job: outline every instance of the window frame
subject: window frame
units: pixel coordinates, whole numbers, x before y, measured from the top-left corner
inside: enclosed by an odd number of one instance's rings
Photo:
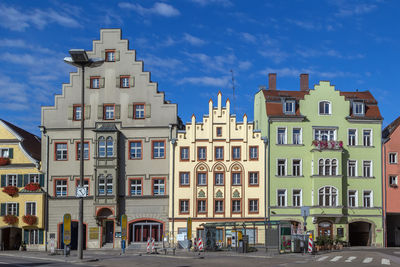
[[[69,159],[68,146],[68,142],[64,141],[66,142],[55,142],[54,145],[54,160],[57,161],[68,161]],[[66,153],[66,157],[64,160],[63,158],[59,159],[57,158],[57,154],[58,148],[57,150],[57,145],[60,145],[58,144],[62,144],[66,145],[66,150],[65,148]]]
[[[372,129],[364,129],[362,130],[363,136],[362,134],[363,140],[363,146],[366,147],[373,147],[373,133]],[[365,132],[369,132],[369,136],[368,140],[369,144],[365,144],[367,143],[366,140],[365,136],[366,138]]]
[[[143,140],[129,140],[128,143],[128,159],[131,160],[142,160],[143,158]],[[132,143],[140,143],[140,158],[138,157],[134,157],[134,158],[130,155],[132,154],[131,151],[132,147],[131,146]]]
[[[25,204],[25,215],[28,215],[37,216],[37,202],[35,201],[26,201]],[[33,204],[34,206],[34,214],[32,214],[32,212],[28,214],[28,204]],[[31,208],[32,210],[32,207]]]
[[[358,173],[358,161],[356,160],[348,159],[347,164],[347,176],[350,177],[357,177]],[[354,166],[354,175],[349,175],[351,174],[350,167],[350,162],[354,162],[355,163]]]
[[[216,127],[216,137],[222,137],[222,127]]]
[[[53,187],[54,192],[52,193],[54,193],[54,197],[59,198],[66,197],[68,196],[68,192],[69,188],[67,187],[69,187],[68,178],[55,178],[53,184],[54,182],[54,189]],[[57,182],[59,181],[65,181],[66,183],[65,187],[66,185],[65,195],[57,195]],[[62,187],[64,187],[63,184]]]
[[[260,178],[259,175],[259,171],[249,171],[248,174],[248,186],[251,187],[258,187],[259,185]],[[251,183],[251,174],[257,174],[257,183]]]
[[[179,172],[179,187],[190,187],[190,172],[184,171],[186,172]],[[182,183],[182,176],[183,174],[187,174],[187,183]]]
[[[348,192],[347,203],[348,201],[347,206],[353,208],[359,207],[358,206],[358,190],[353,189],[349,189]],[[351,205],[351,203],[350,196],[351,198],[350,192],[354,192],[354,205]]]
[[[363,190],[363,208],[374,208],[373,197],[373,190]],[[369,202],[370,200],[369,206],[366,206],[365,198],[365,194],[368,192],[370,193],[369,196]]]
[[[6,174],[6,186],[13,186],[18,187],[18,176],[17,174],[13,174],[9,173],[11,174]],[[10,184],[10,179],[12,179],[11,182]]]
[[[146,104],[144,103],[133,103],[133,119],[138,120],[144,120],[146,117]],[[142,117],[138,117],[136,114],[136,110],[138,106],[143,106],[143,115]],[[139,111],[140,113],[140,110]]]
[[[73,107],[73,121],[81,121],[82,119],[83,112],[81,104],[74,104]],[[80,110],[80,118],[77,118],[77,112],[78,114],[77,109],[79,108]]]
[[[183,215],[191,213],[190,212],[190,199],[179,199],[179,215]],[[186,210],[182,211],[182,203],[185,203],[183,202],[187,202]]]
[[[84,160],[90,160],[90,141],[84,141]],[[76,155],[75,159],[79,161],[80,160],[79,156],[80,157],[79,145],[81,141],[76,141],[75,144],[75,151]],[[86,149],[85,148],[85,144],[88,144],[87,152],[89,157],[85,158],[85,153]]]
[[[388,158],[389,164],[398,164],[398,153],[396,152],[389,152],[388,154]],[[391,155],[392,157],[394,154],[394,161],[392,161]]]
[[[302,159],[294,158],[296,159],[292,159],[292,176],[299,177],[303,176],[302,169]],[[296,176],[294,171],[295,169],[294,161],[299,161],[299,166],[298,164],[299,172]]]
[[[166,152],[167,154],[166,147],[166,142],[163,138],[163,140],[153,140],[151,141],[152,153],[152,159],[165,159],[166,157]],[[163,143],[163,147],[157,148],[160,149],[159,155],[160,155],[163,148],[163,155],[162,155],[155,157],[155,143]]]
[[[224,159],[224,146],[215,146],[214,151],[215,152],[214,155],[216,161],[223,161]],[[222,158],[217,158],[217,151],[219,150],[222,149],[221,152],[222,150],[221,156],[222,154]]]
[[[242,213],[242,200],[240,199],[232,199],[231,202],[231,210],[232,214],[238,214]],[[239,210],[234,210],[234,207],[238,207],[234,205],[234,202],[239,202]]]
[[[320,102],[319,100],[318,107],[318,114],[324,116],[328,115],[332,115],[332,105],[331,101],[325,100],[321,100]],[[328,107],[328,113],[326,113],[326,106],[324,105],[323,109],[323,113],[321,113],[321,104],[326,104],[330,105]]]
[[[152,196],[166,196],[167,194],[167,182],[166,177],[152,177]],[[157,194],[153,193],[155,192],[154,188],[155,190],[155,180],[162,180],[164,181],[163,186],[164,184],[164,194]]]
[[[276,145],[283,145],[287,144],[287,128],[285,127],[277,127],[276,136]],[[279,132],[280,130],[284,130],[283,139],[283,143],[280,143],[280,139],[281,135]]]
[[[388,181],[389,187],[397,187],[398,185],[398,176],[396,175],[389,175],[388,177]],[[394,180],[394,183],[391,181]],[[395,179],[392,179],[393,178]]]
[[[214,186],[224,186],[225,184],[225,172],[221,171],[215,171],[214,174]],[[217,175],[222,175],[222,183],[217,183]]]
[[[250,146],[249,149],[249,160],[252,161],[258,161],[259,159],[259,146]],[[254,156],[253,154],[255,153],[252,153],[253,151],[254,148],[256,152],[256,156],[258,157],[252,157]]]
[[[303,144],[302,140],[303,142],[302,137],[302,128],[298,127],[294,127],[292,130],[292,144],[295,145],[301,145]],[[294,131],[297,130],[299,130],[299,135],[298,133],[299,139],[299,143],[295,143],[295,135]]]
[[[19,212],[19,203],[17,202],[6,202],[6,215],[11,215],[18,216]],[[9,211],[9,205],[10,205],[14,206],[15,204],[15,208],[11,208],[12,212],[10,214]]]
[[[336,187],[328,185],[326,185],[324,186],[319,188],[318,191],[318,206],[325,207],[338,207],[339,203],[339,191]],[[325,202],[326,198],[326,195],[325,188],[330,188],[329,197],[330,195],[329,202],[330,202],[328,206]],[[323,198],[323,202],[321,205],[320,200],[320,190],[323,189],[323,195],[322,193]],[[333,203],[333,195],[334,197],[333,190],[331,189],[335,189],[336,191],[335,203]]]
[[[100,81],[101,77],[99,76],[91,76],[90,79],[90,89],[100,89]],[[97,84],[96,88],[94,85],[95,85],[94,81],[97,80]]]
[[[349,128],[351,129],[348,129],[348,146],[357,146],[358,144],[358,133],[357,129],[353,128]],[[351,138],[350,140],[351,135],[350,137],[350,131],[354,131],[354,144],[351,143],[353,142],[350,142]]]
[[[242,172],[240,171],[231,171],[231,185],[234,186],[241,186],[242,184]],[[235,180],[236,178],[233,176],[238,175],[239,175],[239,183],[236,183]]]
[[[197,160],[200,161],[206,161],[207,159],[207,146],[200,146],[198,147],[197,148]],[[199,153],[200,149],[204,149],[205,153],[204,152],[205,156],[204,159],[200,158],[200,155],[202,154]]]
[[[363,160],[363,177],[367,177],[371,178],[374,177],[373,172],[373,161],[371,160]],[[370,166],[369,172],[370,172],[369,174],[371,175],[367,176],[365,174],[365,163],[366,163],[368,162],[370,163],[369,168]]]
[[[114,120],[116,119],[115,108],[115,104],[103,104],[103,120],[110,120],[108,121]],[[108,107],[112,107],[112,116],[113,114],[112,118],[107,118],[107,108],[110,108]]]
[[[302,189],[301,189],[296,188],[292,189],[292,206],[295,207],[301,207],[303,205],[302,200]],[[300,205],[295,205],[295,197],[299,196],[297,197],[299,197],[299,202],[298,204]],[[296,194],[295,196],[295,191],[299,191],[299,194]]]
[[[87,196],[91,195],[90,194],[90,178],[85,178],[83,179],[84,183],[84,187],[86,187],[87,189]],[[76,189],[79,185],[80,187],[80,177],[79,177],[75,179],[75,187]],[[86,186],[85,182],[87,182],[87,187]]]
[[[130,79],[130,75],[121,75],[120,78],[120,88],[124,88],[125,89],[127,88],[131,88]],[[128,85],[126,86],[124,86],[124,79],[127,79],[128,83]]]
[[[0,157],[10,158],[10,149],[13,149],[11,148],[1,147],[0,150]],[[6,152],[7,154],[7,156],[2,156],[5,155]]]
[[[248,201],[248,213],[251,214],[259,214],[259,199],[257,198],[249,198]],[[258,208],[256,210],[252,210],[251,207],[252,207],[251,203],[252,201],[256,201],[257,203],[256,207]]]
[[[276,194],[277,198],[276,201],[277,207],[287,207],[287,189],[277,189]],[[284,191],[284,201],[283,206],[280,199],[280,197],[283,196],[279,194],[279,191]]]
[[[207,214],[208,210],[207,203],[207,199],[205,198],[198,198],[196,202],[197,203],[197,207],[196,208],[197,214]],[[204,211],[202,210],[201,212],[199,209],[200,205],[199,204],[200,201],[204,201],[205,202],[204,209],[205,207]]]
[[[206,171],[197,171],[196,174],[196,185],[199,186],[207,186],[208,184],[208,172]],[[205,182],[204,184],[200,184],[199,181],[199,174],[204,174],[205,176]]]
[[[225,212],[225,203],[224,199],[214,199],[214,214],[224,214]],[[222,202],[222,208],[221,212],[219,209],[218,211],[216,210],[217,204],[217,202]]]
[[[278,158],[276,161],[276,176],[281,177],[287,176],[287,159]],[[283,174],[280,174],[279,161],[284,161],[284,165]]]
[[[232,160],[236,160],[240,161],[241,159],[241,146],[232,146],[231,152],[232,154]],[[239,156],[237,157],[235,157],[235,150],[237,150],[238,148],[239,154],[238,152]]]
[[[180,161],[189,161],[190,159],[190,147],[188,146],[182,146],[181,148],[180,146],[179,155]],[[187,150],[186,157],[182,157],[182,155],[186,155],[181,153],[185,150]]]
[[[105,50],[105,62],[116,62],[116,50],[114,49],[109,49]],[[111,54],[113,54],[112,59],[113,60],[109,60],[109,54],[113,53]]]
[[[358,116],[364,116],[365,112],[365,104],[362,102],[358,101],[354,101],[352,107],[353,111],[353,115]],[[357,110],[357,105],[361,106],[361,108],[362,112],[360,113],[356,112]]]
[[[285,114],[292,115],[296,113],[296,101],[294,100],[285,100],[283,104],[283,113]],[[288,105],[290,105],[292,110],[293,111],[288,111],[287,109]]]

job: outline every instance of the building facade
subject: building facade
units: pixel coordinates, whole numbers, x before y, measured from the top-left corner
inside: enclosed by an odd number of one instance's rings
[[[143,71],[143,61],[136,61],[136,51],[129,49],[128,40],[121,39],[121,29],[101,29],[100,40],[93,41],[93,50],[87,52],[88,58],[102,58],[106,61],[99,67],[87,68],[85,74],[85,105],[82,109],[80,96],[82,74],[81,69],[70,75],[70,82],[63,85],[62,94],[55,96],[55,106],[42,107],[41,117],[43,134],[42,152],[47,157],[43,164],[47,174],[49,201],[49,221],[48,240],[55,239],[58,247],[63,248],[62,231],[63,214],[70,213],[72,217],[72,234],[71,249],[77,248],[78,208],[78,199],[75,194],[79,179],[80,123],[83,115],[85,119],[84,165],[84,182],[89,194],[84,200],[84,236],[86,248],[115,247],[120,246],[120,216],[125,213],[128,218],[128,243],[145,242],[150,236],[159,242],[168,228],[169,139],[175,136],[178,122],[177,105],[164,100],[164,93],[158,91],[158,85],[150,80],[150,73]]]
[[[268,170],[270,182],[270,220],[292,220],[292,232],[303,232],[304,220],[301,213],[301,207],[309,207],[309,214],[306,221],[307,230],[313,230],[316,236],[326,236],[348,242],[352,245],[383,246],[381,160],[381,127],[382,119],[376,101],[369,91],[361,92],[342,92],[338,90],[327,81],[322,81],[312,89],[309,89],[307,73],[300,76],[300,91],[285,91],[276,89],[276,74],[269,74],[269,90],[261,90],[256,94],[254,106],[256,128],[261,130],[263,136],[267,136],[269,140]]]
[[[382,150],[383,156],[383,160],[382,164],[383,168],[383,173],[384,199],[384,204],[386,228],[386,245],[390,247],[400,246],[400,208],[398,204],[400,200],[399,182],[398,181],[400,174],[400,167],[398,159],[400,151],[400,131],[399,127],[400,123],[400,118],[397,118],[384,129],[382,134],[383,140],[383,145]]]
[[[261,137],[260,131],[254,130],[253,123],[247,122],[247,115],[243,116],[243,122],[236,122],[236,115],[230,114],[230,100],[226,100],[226,107],[222,107],[222,96],[219,91],[218,96],[217,108],[213,106],[213,101],[209,100],[209,114],[203,116],[202,122],[197,122],[193,114],[191,122],[186,124],[185,131],[179,131],[174,152],[174,168],[170,168],[174,173],[170,175],[175,179],[168,185],[174,197],[170,199],[170,226],[176,234],[186,234],[187,219],[192,217],[192,235],[189,239],[201,236],[204,229],[204,223],[229,223],[230,227],[216,227],[216,241],[229,245],[234,245],[235,234],[233,233],[232,228],[242,231],[243,222],[264,222],[265,214],[265,201],[264,197],[265,183],[264,171],[265,155],[265,145]],[[254,226],[250,226],[246,231],[251,244],[264,242],[264,232],[258,228],[264,229],[264,226]]]
[[[44,250],[45,208],[44,175],[40,171],[41,146],[40,138],[4,120],[0,120],[0,170],[1,182],[0,201],[1,205],[0,236],[0,249],[10,250],[19,249],[22,244],[25,244],[28,250]]]

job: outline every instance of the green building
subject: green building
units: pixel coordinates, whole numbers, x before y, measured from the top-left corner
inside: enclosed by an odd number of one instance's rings
[[[301,212],[301,207],[309,207],[309,215],[306,221],[307,230],[314,230],[315,236],[329,236],[333,239],[339,238],[348,242],[353,246],[359,245],[370,246],[383,246],[382,211],[381,146],[381,129],[382,119],[376,101],[369,91],[343,92],[337,90],[327,81],[322,81],[313,89],[309,89],[308,74],[300,74],[300,91],[284,91],[276,89],[276,74],[269,74],[269,90],[262,89],[255,95],[254,112],[255,125],[269,141],[267,167],[269,182],[269,220],[288,220],[292,222],[292,233],[302,233],[304,222]]]

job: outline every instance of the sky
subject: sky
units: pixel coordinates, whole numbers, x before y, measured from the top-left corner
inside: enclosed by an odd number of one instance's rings
[[[384,119],[384,127],[400,115],[399,103],[400,93],[397,83],[400,70],[400,15],[400,0],[279,0],[271,1],[197,0],[153,1],[149,0],[135,1],[126,0],[82,1],[53,0],[49,1],[1,0],[0,6],[0,114],[0,118],[39,135],[40,115],[41,106],[54,105],[54,94],[61,94],[62,83],[69,83],[69,72],[74,72],[74,68],[64,63],[63,59],[71,48],[92,49],[92,40],[99,40],[101,28],[122,28],[122,39],[128,39],[130,48],[136,50],[137,60],[144,60],[144,71],[150,71],[152,81],[157,82],[159,91],[165,92],[165,99],[178,104],[178,114],[186,124],[194,113],[199,122],[208,111],[208,100],[212,98],[216,106],[217,92],[222,91],[223,101],[230,98],[232,112],[236,113],[239,122],[245,113],[253,121],[253,98],[260,85],[267,85],[268,72],[277,72],[277,88],[281,90],[299,90],[299,73],[310,73],[310,88],[322,80],[328,80],[341,91],[370,90],[377,100]],[[235,99],[233,95],[233,85],[235,89]]]

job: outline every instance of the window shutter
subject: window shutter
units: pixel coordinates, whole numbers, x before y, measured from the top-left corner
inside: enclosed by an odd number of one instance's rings
[[[105,50],[102,50],[101,52],[101,56],[104,60],[106,55],[105,54]]]
[[[44,174],[40,174],[39,177],[39,182],[41,187],[45,186],[44,185]]]
[[[43,230],[40,230],[38,231],[39,235],[39,244],[43,244],[43,238],[44,240],[43,236],[44,232]]]
[[[85,120],[90,119],[91,110],[91,106],[89,105],[85,105]]]
[[[86,78],[85,81],[85,88],[88,88],[88,90],[91,86],[90,82],[90,78]]]
[[[18,187],[22,187],[23,185],[22,186],[23,182],[23,175],[22,174],[18,174],[17,177],[17,185]]]
[[[130,84],[129,83],[130,87],[134,87],[134,83],[135,81],[134,77],[130,77],[130,82],[129,80]]]
[[[151,116],[151,104],[146,104],[145,111],[146,114],[145,115],[146,118],[150,118]]]
[[[120,76],[117,76],[116,79],[116,88],[120,88],[120,82],[121,84]]]
[[[103,119],[103,105],[98,105],[98,119]]]
[[[16,216],[19,216],[19,203],[16,203],[16,212],[17,212]]]
[[[26,230],[25,228],[24,233],[24,243],[27,244],[29,243],[29,230]]]
[[[120,119],[121,107],[121,105],[115,105],[115,115],[116,119]]]
[[[120,61],[120,52],[121,51],[117,50],[115,52],[115,61]]]
[[[69,106],[68,109],[68,116],[67,114],[68,118],[66,119],[71,120],[73,119],[73,106]]]
[[[12,159],[13,159],[13,148],[9,148],[9,158]]]
[[[6,175],[1,175],[1,187],[5,187],[6,185]]]
[[[105,78],[104,77],[99,79],[99,84],[100,88],[104,88],[105,86]]]
[[[128,118],[132,118],[133,120],[133,104],[129,104],[128,107]]]
[[[29,175],[28,174],[24,174],[24,181],[23,186],[27,185],[29,182]]]
[[[0,215],[3,216],[7,215],[6,214],[6,203],[1,203],[1,211]]]

